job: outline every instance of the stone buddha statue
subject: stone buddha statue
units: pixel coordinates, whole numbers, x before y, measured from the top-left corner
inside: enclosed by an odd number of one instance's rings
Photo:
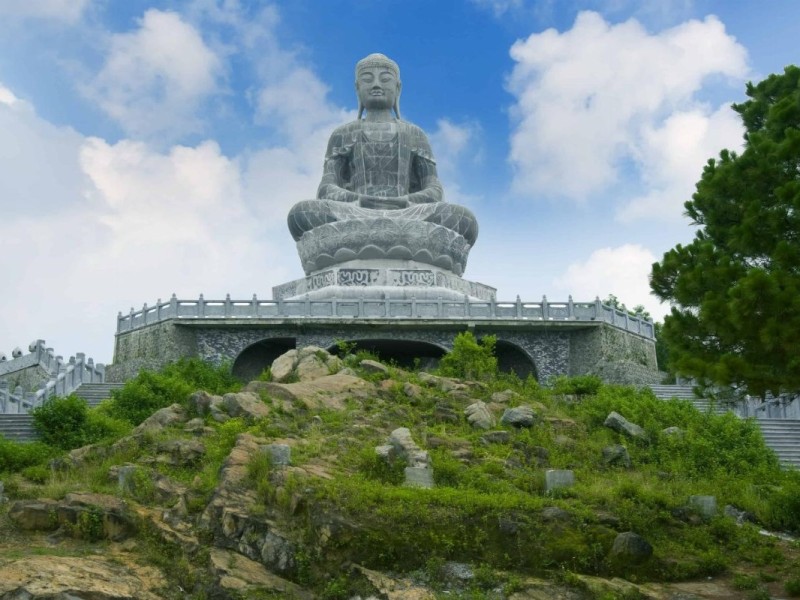
[[[357,63],[355,84],[359,103],[358,119],[339,127],[330,136],[325,158],[323,176],[315,199],[298,202],[291,210],[288,217],[289,229],[297,245],[304,270],[308,275],[330,267],[374,261],[405,266],[420,264],[434,266],[459,276],[463,273],[469,251],[477,239],[478,227],[474,215],[466,208],[445,202],[442,186],[437,175],[436,165],[427,136],[420,128],[400,118],[399,102],[401,89],[400,72],[397,64],[383,54],[371,54]]]

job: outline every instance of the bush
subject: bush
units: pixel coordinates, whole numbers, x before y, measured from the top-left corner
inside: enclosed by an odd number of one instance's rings
[[[784,588],[787,594],[791,597],[800,597],[800,576],[796,576],[794,577],[790,577],[784,584]]]
[[[42,442],[63,450],[70,450],[85,445],[87,437],[88,407],[86,401],[73,394],[65,397],[54,397],[32,411],[33,421],[33,426],[39,434]]]
[[[603,384],[602,380],[596,375],[583,375],[571,377],[561,376],[555,379],[553,385],[554,392],[565,395],[577,395],[581,396],[588,395],[596,395],[601,388]]]
[[[184,359],[168,365],[158,372],[143,371],[133,379],[127,382],[123,388],[113,392],[111,404],[107,410],[110,416],[127,421],[134,425],[138,425],[154,412],[175,403],[184,404],[192,392],[202,389],[212,394],[221,394],[240,390],[241,384],[232,375],[228,365],[216,367],[196,358]]]
[[[445,376],[476,380],[483,380],[498,376],[498,364],[494,352],[497,337],[489,335],[484,337],[478,342],[471,332],[462,332],[456,336],[452,351],[446,354],[440,361],[438,370],[441,375]]]
[[[0,436],[0,473],[8,472],[6,473],[18,472],[30,466],[43,464],[58,453],[53,447],[40,442],[26,443],[20,443],[8,440]]]

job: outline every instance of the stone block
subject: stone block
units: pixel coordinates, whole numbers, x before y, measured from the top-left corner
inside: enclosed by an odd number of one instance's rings
[[[280,467],[289,466],[291,463],[291,448],[285,444],[271,444],[262,446],[262,450],[270,457],[273,466]]]
[[[405,485],[411,487],[416,487],[429,489],[434,487],[433,474],[433,470],[429,467],[416,466],[414,467],[406,467],[404,472],[405,474]]]
[[[486,404],[482,401],[477,401],[467,407],[464,411],[465,414],[469,423],[475,428],[487,430],[491,428],[495,425],[495,418],[488,409]]]
[[[611,551],[611,558],[626,565],[633,564],[640,564],[645,561],[652,555],[653,551],[652,545],[648,541],[638,534],[629,531],[617,535],[613,543]]]
[[[703,517],[707,519],[713,518],[717,513],[716,497],[708,495],[691,495],[689,499],[688,505]]]
[[[529,428],[535,423],[536,415],[531,407],[527,406],[520,406],[510,409],[506,409],[501,419],[501,424],[509,425],[518,428]]]
[[[545,472],[545,492],[550,493],[557,489],[568,488],[574,485],[575,479],[573,470],[562,470],[550,469]]]
[[[627,468],[631,468],[632,464],[627,448],[622,445],[612,445],[602,449],[603,460],[606,465],[621,466]]]
[[[646,439],[646,434],[643,428],[629,421],[618,413],[612,411],[607,417],[603,425],[617,432],[630,437],[638,439]]]
[[[368,373],[388,375],[389,371],[388,367],[377,361],[367,359],[360,361],[359,366]]]

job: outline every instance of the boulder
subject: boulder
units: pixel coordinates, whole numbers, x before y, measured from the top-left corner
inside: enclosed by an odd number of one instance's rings
[[[261,596],[265,594],[276,597],[293,598],[300,600],[312,600],[314,595],[301,587],[268,571],[262,564],[233,551],[216,548],[210,549],[209,563],[210,569],[217,582],[218,593],[213,597],[248,597],[255,595]]]
[[[510,389],[508,389],[500,392],[496,392],[491,395],[491,401],[500,404],[506,404],[513,400],[516,400],[520,398],[519,394]]]
[[[653,555],[653,548],[651,544],[641,536],[631,531],[617,534],[610,552],[610,558],[614,561],[624,565],[635,565],[643,563]]]
[[[307,354],[299,358],[294,370],[295,375],[298,381],[311,381],[331,374],[328,365],[323,357],[316,354]]]
[[[514,408],[506,409],[501,419],[501,424],[509,425],[518,428],[529,428],[536,422],[536,415],[531,407],[522,405]]]
[[[265,393],[272,398],[286,402],[285,409],[290,410],[294,408],[317,410],[324,408],[336,410],[344,410],[347,399],[356,398],[367,398],[375,389],[375,385],[358,377],[341,373],[337,373],[306,382],[290,383],[262,382],[258,381],[251,382],[244,388],[245,392]]]
[[[303,348],[289,351],[275,359],[270,368],[273,382],[284,383],[294,380],[302,382],[312,381],[339,371],[343,365],[342,361],[337,357],[332,355],[325,349],[315,346],[308,346]]]
[[[419,399],[422,395],[422,391],[421,387],[415,384],[406,381],[403,385],[403,391],[406,396],[411,399]]]
[[[164,597],[162,591],[170,586],[161,573],[154,567],[140,565],[133,561],[123,562],[117,554],[112,558],[93,556],[82,557],[50,555],[42,556],[30,555],[18,560],[11,560],[0,565],[0,598],[27,600],[62,600],[83,598],[95,600],[158,600]]]
[[[464,411],[468,422],[475,428],[487,430],[492,428],[496,423],[495,419],[484,402],[482,401],[477,401],[467,407]]]
[[[621,466],[627,468],[631,468],[632,464],[627,448],[622,445],[613,445],[605,447],[602,451],[603,461],[606,465],[615,466]]]
[[[179,404],[175,403],[168,407],[158,410],[145,420],[132,431],[131,435],[135,436],[144,433],[156,433],[168,427],[183,423],[187,420],[186,410]]]
[[[360,361],[359,365],[366,373],[373,374],[389,375],[389,371],[388,367],[377,361],[368,359]]]
[[[272,466],[277,467],[283,467],[291,465],[291,448],[286,444],[275,443],[262,446],[262,451],[266,453],[270,458]]]
[[[440,402],[435,405],[433,413],[433,417],[435,421],[440,422],[457,423],[461,420],[459,414],[449,405]]]
[[[246,391],[242,392],[225,394],[223,398],[223,404],[228,414],[232,417],[243,417],[250,420],[256,420],[268,416],[270,411],[268,406],[255,394],[251,392]]]
[[[717,510],[716,497],[708,495],[693,495],[689,497],[688,506],[696,511],[699,515],[705,519],[710,519],[717,515]]]
[[[607,417],[603,425],[621,434],[637,439],[646,439],[646,434],[643,428],[631,422],[630,422],[617,412],[612,411]]]
[[[490,431],[481,436],[481,441],[486,444],[498,444],[509,443],[511,436],[509,432],[505,430],[498,430],[496,431]]]
[[[164,464],[168,464],[172,466],[190,466],[198,464],[204,456],[206,452],[205,444],[197,440],[175,439],[159,443],[156,450],[159,454],[158,461]]]
[[[431,467],[428,452],[421,449],[414,441],[408,428],[396,428],[389,436],[389,444],[393,447],[396,454],[407,461],[408,465],[405,469],[405,485],[416,487],[430,488],[434,487],[433,476],[433,471]]]
[[[204,391],[200,390],[191,395],[189,399],[189,410],[201,416],[207,415],[211,410],[212,406],[218,406],[222,401],[222,396],[212,395]]]
[[[272,376],[272,380],[276,382],[286,382],[292,375],[297,359],[297,349],[292,349],[275,359],[272,364],[270,370]]]

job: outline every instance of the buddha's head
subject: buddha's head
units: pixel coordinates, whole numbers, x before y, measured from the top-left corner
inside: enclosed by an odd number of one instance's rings
[[[355,69],[356,79],[355,84],[359,103],[358,118],[360,119],[364,110],[387,109],[393,109],[398,118],[400,118],[399,101],[401,86],[399,67],[394,61],[382,54],[376,53],[369,55],[358,62]]]

